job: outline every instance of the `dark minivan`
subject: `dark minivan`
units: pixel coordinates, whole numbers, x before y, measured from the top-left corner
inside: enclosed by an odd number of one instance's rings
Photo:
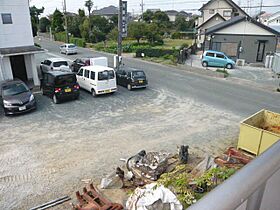
[[[5,115],[9,115],[22,113],[36,109],[36,101],[33,95],[27,85],[22,81],[17,79],[18,80],[2,81],[0,85],[0,98],[1,98],[0,102],[3,106]]]
[[[146,88],[148,85],[148,80],[147,80],[145,72],[141,70],[129,70],[124,70],[122,69],[116,72],[117,78],[117,84],[122,86],[127,87],[128,90],[131,90],[137,88]]]
[[[79,98],[80,90],[79,92],[80,87],[78,83],[77,84],[76,76],[74,73],[70,72],[53,71],[51,72],[45,73],[41,84],[43,95],[46,95],[53,99],[53,101],[55,104],[59,103],[63,100],[71,99],[75,99],[74,100]]]

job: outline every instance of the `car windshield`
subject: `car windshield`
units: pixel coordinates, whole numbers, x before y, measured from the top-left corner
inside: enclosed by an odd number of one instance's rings
[[[98,79],[99,81],[113,79],[115,78],[115,75],[113,70],[104,70],[106,71],[99,72],[98,75]]]
[[[25,85],[21,83],[16,83],[18,84],[12,84],[3,86],[3,96],[9,96],[16,95],[20,94],[24,92],[28,92],[29,90]]]
[[[75,48],[77,46],[73,45],[68,45],[68,48]]]
[[[145,77],[145,73],[142,71],[133,71],[132,73],[132,77],[136,78],[139,77]]]
[[[57,61],[59,62],[54,62],[53,65],[55,67],[59,67],[63,65],[65,66],[69,66],[68,65],[67,61]]]
[[[74,75],[64,75],[62,76],[58,76],[55,81],[55,84],[58,85],[66,85],[76,83],[76,76]]]

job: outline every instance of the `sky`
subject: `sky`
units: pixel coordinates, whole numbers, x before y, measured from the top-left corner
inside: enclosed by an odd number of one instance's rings
[[[189,12],[195,13],[199,14],[197,10],[205,3],[207,2],[207,0],[128,0],[128,8],[129,12],[136,14],[141,13],[141,1],[143,1],[144,5],[144,11],[148,9],[154,9],[169,10],[173,9],[181,11],[182,10]],[[35,5],[36,7],[40,7],[44,6],[45,9],[44,16],[52,13],[56,8],[62,11],[63,5],[63,0],[31,0],[29,5]],[[72,12],[77,12],[79,8],[84,8],[84,4],[85,0],[66,0],[67,11]],[[100,9],[107,6],[113,5],[118,7],[118,0],[101,0],[95,1],[93,0],[94,4],[94,9]],[[247,6],[251,4],[251,6],[259,6],[262,0],[233,0],[240,6]],[[280,5],[280,0],[263,0],[263,5]],[[276,7],[264,8],[263,10],[271,13],[275,12],[280,11],[280,6]],[[260,9],[244,9],[249,15],[254,15]]]

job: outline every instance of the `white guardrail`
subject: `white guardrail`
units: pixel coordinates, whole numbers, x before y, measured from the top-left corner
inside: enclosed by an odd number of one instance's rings
[[[280,140],[274,144],[274,145],[261,155],[256,158],[223,183],[210,192],[195,204],[188,208],[187,210],[280,210]]]

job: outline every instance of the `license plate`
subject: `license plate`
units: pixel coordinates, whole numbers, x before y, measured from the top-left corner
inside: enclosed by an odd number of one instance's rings
[[[26,110],[26,106],[21,106],[23,107],[19,107],[19,111],[21,111]]]
[[[112,91],[110,90],[105,90],[105,93],[110,93]]]
[[[143,83],[143,80],[139,80],[139,83]]]
[[[72,91],[71,88],[67,88],[66,90],[65,88],[65,92],[71,92]]]

